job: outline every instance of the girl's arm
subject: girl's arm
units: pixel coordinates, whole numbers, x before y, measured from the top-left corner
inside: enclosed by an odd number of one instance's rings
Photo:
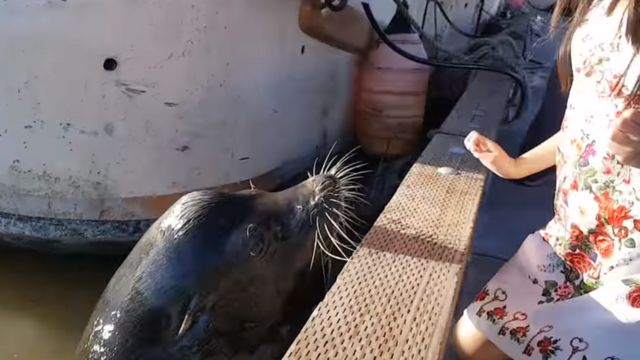
[[[500,145],[474,131],[469,134],[465,140],[465,144],[468,150],[477,158],[481,161],[483,165],[498,176],[507,179],[521,179],[551,167],[555,165],[557,147],[559,143],[560,133],[557,133],[533,149],[516,159],[509,156]]]
[[[559,144],[560,132],[556,132],[555,134],[534,148],[519,157],[515,161],[515,166],[517,173],[516,178],[520,179],[547,169],[555,165],[556,159],[557,148]]]

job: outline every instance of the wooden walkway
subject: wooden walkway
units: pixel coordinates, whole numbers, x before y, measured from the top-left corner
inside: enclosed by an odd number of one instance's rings
[[[500,74],[479,72],[474,74],[469,86],[443,125],[411,169],[397,191],[340,275],[334,285],[316,309],[283,359],[419,359],[434,360],[441,359],[445,351],[467,259],[470,253],[473,229],[487,174],[478,161],[465,150],[463,140],[470,130],[477,130],[493,139],[505,115],[509,93],[514,85],[512,80]]]

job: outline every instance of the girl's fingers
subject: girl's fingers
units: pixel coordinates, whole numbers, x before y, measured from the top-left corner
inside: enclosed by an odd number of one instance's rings
[[[474,133],[473,131],[466,136],[463,142],[464,142],[465,147],[469,150],[471,150],[472,145],[473,141]]]
[[[475,153],[479,151],[478,140],[478,136],[477,132],[473,131],[472,131],[466,137],[464,142],[467,149],[473,153]]]
[[[491,150],[491,141],[485,137],[481,135],[475,131],[473,131],[465,138],[464,143],[468,150],[474,154],[488,152]]]
[[[475,155],[475,154],[472,137],[472,133],[469,133],[465,138],[463,142],[464,145],[466,149],[470,152]]]

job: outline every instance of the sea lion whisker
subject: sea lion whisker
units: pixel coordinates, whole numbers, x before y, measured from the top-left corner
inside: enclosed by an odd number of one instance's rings
[[[352,210],[353,210],[353,206],[350,205],[344,202],[332,201],[333,202],[337,204],[339,204],[337,205],[344,208],[348,208]],[[331,211],[332,209],[335,213],[336,212],[340,210],[337,210],[332,207],[331,206]]]
[[[363,177],[366,173],[365,170],[360,170],[357,168],[353,169],[350,169],[333,175],[337,177],[336,178],[342,182],[347,181],[351,181],[355,179],[359,179]]]
[[[368,169],[367,170],[367,165],[366,163],[354,162],[341,168],[335,175],[341,178],[342,178],[346,175],[353,173],[357,170],[358,172],[369,173],[372,171]]]
[[[332,167],[328,170],[328,173],[335,175],[336,174],[342,170],[346,166],[348,166],[347,163],[355,154],[354,150],[352,150],[344,156]]]
[[[363,185],[356,181],[348,180],[350,181],[340,181],[338,187],[341,188],[352,186],[358,187],[358,188],[362,189],[366,188]]]
[[[363,237],[359,232],[354,229],[353,228],[349,223],[346,222],[342,225],[348,230],[349,230],[352,235],[351,236],[356,238],[359,241],[361,241]],[[355,241],[353,242],[357,244]]]
[[[344,199],[350,199],[348,200],[354,199],[359,201],[368,205],[372,205],[366,199],[363,195],[356,193],[343,193],[342,195]]]
[[[348,223],[354,226],[361,226],[365,225],[365,223],[361,221],[356,220],[358,219],[353,219],[347,216],[344,216],[345,224]]]
[[[348,173],[350,173],[356,170],[361,169],[367,166],[367,164],[365,163],[359,162],[356,162],[349,164],[337,170],[335,174],[336,176],[341,177]],[[363,171],[371,171],[369,170],[360,170]]]
[[[354,157],[359,149],[360,149],[360,146],[357,146],[353,148],[348,152],[346,153],[344,157],[345,157],[345,161]]]
[[[370,204],[366,198],[365,196],[360,193],[356,192],[345,192],[341,194],[344,199],[354,199],[359,201],[368,205],[370,205]]]
[[[344,209],[343,210],[347,218],[348,219],[357,224],[355,225],[366,225],[366,223],[352,212],[350,210]]]
[[[326,209],[330,211],[335,211],[335,209],[333,207],[329,206],[325,203],[323,203],[322,206]]]
[[[333,234],[329,236],[331,236],[332,240],[336,245],[336,246],[340,246],[346,249],[351,252],[355,251],[355,247],[356,245],[350,243],[350,240],[346,237],[347,243],[345,243],[341,240],[339,236],[335,234]],[[329,229],[326,230],[329,231]]]
[[[327,248],[327,255],[328,255],[337,260],[346,261],[348,260],[348,258],[340,248],[338,244],[336,243],[334,238],[328,233],[326,235],[330,238],[332,247],[332,249],[334,248],[338,250],[338,252],[343,256],[341,257],[340,255],[332,253],[329,249],[329,245],[325,240],[324,244]]]
[[[323,278],[323,282],[325,287],[325,293],[328,289],[327,290],[328,284],[328,271],[325,267],[325,262],[321,259],[320,263],[321,265],[321,269]]]
[[[341,191],[354,190],[364,189],[364,186],[363,186],[359,184],[355,185],[342,185],[339,187]]]
[[[344,238],[350,245],[354,246],[354,247],[353,251],[355,251],[355,247],[357,247],[357,244],[350,239],[350,237],[345,234],[343,230],[331,217],[327,215],[328,220],[333,224],[335,228]]]
[[[360,183],[361,180],[365,178],[364,177],[363,175],[348,175],[350,176],[340,179],[340,183]]]
[[[318,250],[318,235],[317,230],[314,234],[314,243],[312,256],[310,264],[310,269],[312,269],[316,254]],[[322,259],[320,256],[320,261],[322,265]]]
[[[345,258],[343,259],[348,259],[348,257],[341,248],[343,247],[348,249],[345,245],[341,243],[336,239],[332,236],[332,234],[329,230],[326,223],[322,225],[324,226],[324,228],[327,233],[327,235],[332,242],[335,246],[338,251]]]
[[[352,155],[347,154],[347,155],[342,157],[335,165],[331,167],[328,172],[331,174],[336,175],[340,172],[346,167],[349,166],[348,162],[351,158]]]
[[[343,203],[347,203],[351,206],[356,204],[360,202],[366,202],[366,196],[357,191],[346,189],[340,193],[340,197],[339,198]]]
[[[347,208],[344,208],[340,210],[346,215],[354,219],[359,219],[359,218],[352,210]]]
[[[336,260],[345,261],[347,260],[331,253],[330,251],[325,248],[325,246],[322,241],[319,241],[318,244],[319,246],[322,250],[325,255],[330,257]],[[321,237],[322,239],[322,236]]]
[[[345,201],[341,201],[333,198],[330,198],[329,201],[335,203],[340,206],[354,210],[356,209],[350,204]]]
[[[347,254],[345,254],[341,249],[345,246],[339,242],[338,241],[329,231],[326,224],[324,224],[325,231],[327,231],[327,237],[331,240],[331,244],[332,244],[334,249],[337,249],[340,254],[345,258],[347,258]]]
[[[323,204],[324,207],[328,210],[337,214],[340,214],[340,210],[335,208],[336,207],[328,206],[327,204]],[[345,205],[342,203],[341,203],[337,203],[341,206]]]
[[[338,211],[338,210],[331,208],[329,209],[333,211],[333,212],[337,214],[344,220],[352,223],[355,225],[361,225],[362,223],[363,222],[359,223],[355,220],[357,219],[359,220],[356,216],[356,219],[352,219],[349,214],[349,213],[344,214],[344,213]],[[345,211],[344,208],[343,211]]]
[[[340,179],[344,181],[362,178],[363,177],[372,172],[369,170],[359,170],[361,171],[356,171],[341,175]]]
[[[340,171],[337,172],[344,172],[344,170],[348,169],[357,168],[361,168],[367,166],[367,162],[358,161],[354,161],[348,162],[346,161],[341,163],[339,168],[335,169]]]
[[[364,198],[365,195],[360,191],[362,189],[353,189],[347,188],[340,192],[340,195],[342,195],[342,197],[357,196]]]
[[[342,185],[346,186],[353,185],[358,185],[364,187],[361,183],[357,177],[356,178],[350,179],[343,179],[339,181],[339,184]]]
[[[340,223],[359,238],[361,238],[360,234],[350,225],[352,224],[355,226],[359,226],[363,224],[357,222],[357,221],[351,219],[344,214],[341,213],[335,210],[333,212],[341,219]]]
[[[331,259],[325,258],[326,268],[326,272],[323,276],[325,288],[325,292],[328,292],[329,288],[329,280],[332,270],[332,263]]]
[[[335,141],[334,143],[331,147],[327,155],[326,156],[321,169],[320,170],[320,174],[325,174],[326,169],[326,165],[328,160],[331,156],[333,150],[336,144]]]
[[[339,257],[339,256],[335,255],[329,251],[326,247],[326,244],[319,225],[319,220],[320,219],[316,218],[316,233],[319,234],[319,240],[321,240],[317,242],[319,247],[320,247],[324,254],[334,259],[342,261],[346,261],[346,260]]]
[[[331,195],[331,189],[326,189],[318,195],[318,198],[323,200],[327,198],[330,193]]]
[[[356,230],[351,227],[350,223],[356,226],[360,225],[354,220],[349,219],[347,216],[337,211],[333,211],[340,219],[340,224],[345,227],[352,232],[356,234],[358,233]]]
[[[317,243],[320,248],[321,248],[322,252],[326,254],[327,252],[325,249],[324,239],[323,238],[320,230],[319,219],[320,218],[316,218],[315,225],[315,234]]]
[[[342,184],[349,183],[360,183],[361,180],[364,179],[364,176],[356,175],[357,176],[352,176],[347,179],[341,179],[340,183]]]
[[[361,179],[369,172],[367,172],[363,170],[358,172],[350,173],[339,178],[342,181],[351,181],[359,179]]]
[[[324,183],[322,184],[316,188],[316,192],[319,193],[318,197],[321,197],[326,194],[326,187],[329,185],[327,185]]]
[[[355,211],[355,207],[353,206],[349,203],[345,202],[343,205],[343,207],[353,211]]]
[[[333,174],[332,171],[335,165],[332,165],[334,161],[335,161],[338,159],[338,155],[334,155],[330,160],[328,164],[327,163],[327,167],[323,173],[324,174]]]

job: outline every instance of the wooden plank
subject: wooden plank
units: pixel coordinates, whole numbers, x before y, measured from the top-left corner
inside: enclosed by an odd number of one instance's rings
[[[471,125],[490,136],[496,133],[506,105],[506,95],[499,102],[496,94],[507,94],[512,84],[495,74],[478,75],[456,107],[456,113],[445,122],[445,128],[461,136],[440,134],[436,135],[409,172],[397,191],[319,306],[315,310],[283,359],[440,359],[444,352],[452,318],[471,245],[471,237],[486,178],[486,170],[464,149],[463,138]],[[463,114],[477,108],[478,104],[482,105],[483,115],[471,121]]]
[[[475,130],[487,136],[494,137],[500,125],[506,117],[506,102],[514,85],[514,81],[505,75],[489,72],[475,72],[471,77],[468,87],[439,130],[439,132],[449,134],[461,136],[466,136],[470,131]]]

